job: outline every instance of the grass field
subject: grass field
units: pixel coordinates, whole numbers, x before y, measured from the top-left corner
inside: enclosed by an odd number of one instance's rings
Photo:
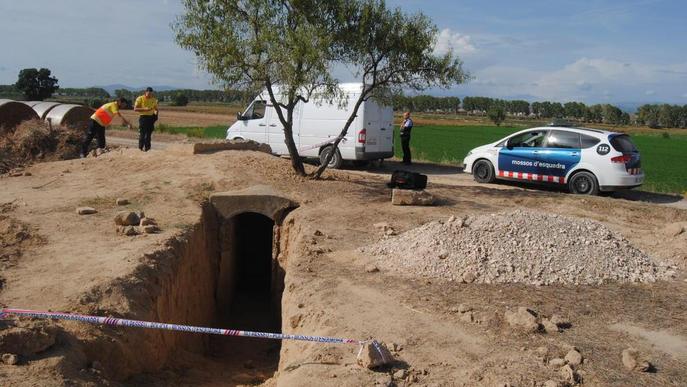
[[[226,134],[227,126],[220,126],[198,127],[171,127],[163,126],[161,132],[165,133],[178,134],[184,134],[191,137],[214,138],[218,139],[222,139],[226,138]],[[156,129],[160,129],[159,125]]]
[[[416,126],[413,130],[411,145],[414,159],[453,164],[461,163],[463,158],[471,148],[495,141],[523,128],[486,126]],[[640,151],[642,156],[642,166],[646,175],[646,180],[641,189],[658,192],[677,193],[687,193],[687,162],[684,158],[687,154],[687,134],[672,134],[667,137],[656,134],[632,133],[633,140]],[[395,146],[396,157],[402,157],[400,146]],[[400,144],[400,139],[396,132],[396,144]]]

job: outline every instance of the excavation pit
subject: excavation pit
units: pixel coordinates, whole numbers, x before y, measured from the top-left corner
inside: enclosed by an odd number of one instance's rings
[[[214,194],[204,206],[201,221],[187,232],[187,236],[174,242],[156,257],[157,267],[138,276],[151,296],[129,318],[249,331],[281,333],[281,298],[284,287],[283,255],[279,252],[283,220],[298,204],[275,193],[268,187],[255,187],[244,191]],[[184,383],[200,376],[211,384],[214,379],[221,379],[230,385],[261,382],[271,377],[278,369],[281,344],[278,340],[145,330],[127,330],[114,354],[103,352],[103,342],[97,343],[86,350],[93,359],[103,364],[107,371],[107,378],[137,384]],[[138,300],[139,292],[131,292],[132,304]]]

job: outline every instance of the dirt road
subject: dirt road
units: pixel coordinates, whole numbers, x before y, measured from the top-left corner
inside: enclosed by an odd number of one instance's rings
[[[72,322],[13,320],[0,324],[0,352],[20,353],[18,365],[0,364],[0,376],[7,385],[208,385],[321,385],[352,386],[396,383],[400,385],[540,385],[547,380],[563,381],[567,377],[550,360],[563,357],[575,346],[586,360],[573,368],[575,377],[585,385],[687,385],[687,357],[672,344],[687,341],[687,233],[675,227],[687,223],[687,210],[607,197],[581,197],[550,191],[517,188],[507,185],[476,185],[456,168],[418,164],[412,168],[430,173],[431,190],[440,201],[435,207],[393,207],[385,183],[396,164],[390,162],[377,171],[329,171],[321,182],[295,177],[287,160],[261,153],[230,151],[198,156],[177,145],[144,153],[135,149],[119,149],[95,158],[38,164],[29,168],[30,175],[0,178],[0,233],[4,248],[21,247],[1,257],[0,306],[56,310],[195,325],[233,328],[215,317],[228,306],[217,303],[218,261],[232,246],[218,246],[218,239],[235,228],[253,227],[249,220],[237,226],[220,217],[207,200],[209,194],[265,185],[300,205],[268,228],[274,256],[268,256],[273,306],[282,332],[382,340],[392,348],[396,361],[392,368],[371,371],[354,364],[358,347],[316,343],[284,342],[280,348],[239,344],[242,356],[224,356],[233,343],[189,334],[93,326]],[[357,250],[387,237],[386,232],[373,225],[385,221],[397,235],[434,220],[498,212],[506,208],[519,208],[599,221],[662,264],[675,266],[675,279],[645,284],[609,283],[591,286],[531,286],[520,284],[477,284],[407,276],[369,269],[370,259]],[[562,332],[522,332],[506,322],[506,312],[524,306],[543,316],[560,315],[569,321]],[[141,210],[158,221],[163,232],[128,237],[115,233],[114,217],[121,210]],[[631,345],[656,366],[655,374],[628,370],[622,364],[621,351]],[[239,245],[239,262],[252,262],[259,253],[250,248],[254,235],[226,242]],[[76,207],[93,206],[97,214],[79,216]],[[128,198],[132,204],[117,207],[116,198]],[[233,306],[229,309],[250,315],[252,309]],[[473,311],[459,312],[460,303]]]

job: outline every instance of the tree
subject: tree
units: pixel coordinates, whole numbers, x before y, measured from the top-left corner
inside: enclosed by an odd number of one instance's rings
[[[28,68],[26,69],[22,69],[19,73],[17,82],[15,84],[16,89],[22,91],[27,101],[28,100],[36,100],[41,101],[52,96],[53,93],[59,88],[58,83],[58,79],[51,75],[51,71],[46,68],[37,69],[33,68]]]
[[[172,98],[172,105],[175,106],[184,106],[188,105],[189,101],[188,97],[185,94],[181,93],[176,93]]]
[[[283,129],[292,166],[298,175],[305,175],[305,170],[293,139],[293,113],[297,103],[309,101],[317,88],[321,99],[333,98],[336,94],[336,84],[329,72],[329,66],[334,56],[334,43],[327,24],[327,12],[317,12],[324,4],[316,0],[252,0],[238,1],[182,0],[186,12],[173,24],[178,45],[194,52],[200,61],[200,65],[214,77],[216,82],[224,85],[227,89],[232,87],[254,92],[265,89]]]
[[[505,120],[506,116],[503,106],[495,105],[489,109],[487,114],[490,120],[492,120],[498,127]]]
[[[332,145],[334,151],[346,135],[357,114],[359,108],[363,102],[371,98],[389,101],[393,95],[400,94],[403,89],[422,90],[431,87],[447,87],[465,82],[469,77],[462,69],[462,62],[450,51],[443,55],[434,55],[433,50],[438,32],[437,27],[423,14],[406,15],[399,8],[389,9],[383,0],[340,0],[335,2],[325,2],[334,16],[331,27],[335,32],[338,55],[336,59],[356,70],[356,76],[365,86],[357,99],[348,120]],[[322,174],[334,155],[333,151],[328,153],[326,159],[312,175],[317,178]]]
[[[341,101],[342,94],[330,72],[336,61],[354,67],[365,86],[354,106],[355,113],[364,100],[374,97],[390,101],[392,95],[399,95],[403,85],[409,89],[420,90],[428,86],[442,86],[466,79],[459,62],[449,54],[438,58],[431,53],[437,30],[423,14],[407,17],[398,10],[389,11],[382,0],[325,1],[321,0],[276,0],[212,1],[182,0],[186,11],[174,24],[177,44],[196,53],[202,67],[214,76],[216,81],[225,85],[250,90],[265,89],[283,129],[293,169],[300,175],[306,174],[293,139],[293,112],[298,103],[307,102],[312,98],[319,100]],[[332,145],[336,149],[356,115],[352,115]],[[313,176],[319,177],[328,163],[324,163]]]

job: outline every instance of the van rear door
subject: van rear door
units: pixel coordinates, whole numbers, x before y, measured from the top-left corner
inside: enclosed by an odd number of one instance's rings
[[[366,130],[365,154],[376,155],[381,155],[382,153],[393,154],[393,112],[391,107],[382,106],[373,100],[367,100],[364,105],[364,121],[363,125]],[[376,156],[369,158],[377,158]]]

